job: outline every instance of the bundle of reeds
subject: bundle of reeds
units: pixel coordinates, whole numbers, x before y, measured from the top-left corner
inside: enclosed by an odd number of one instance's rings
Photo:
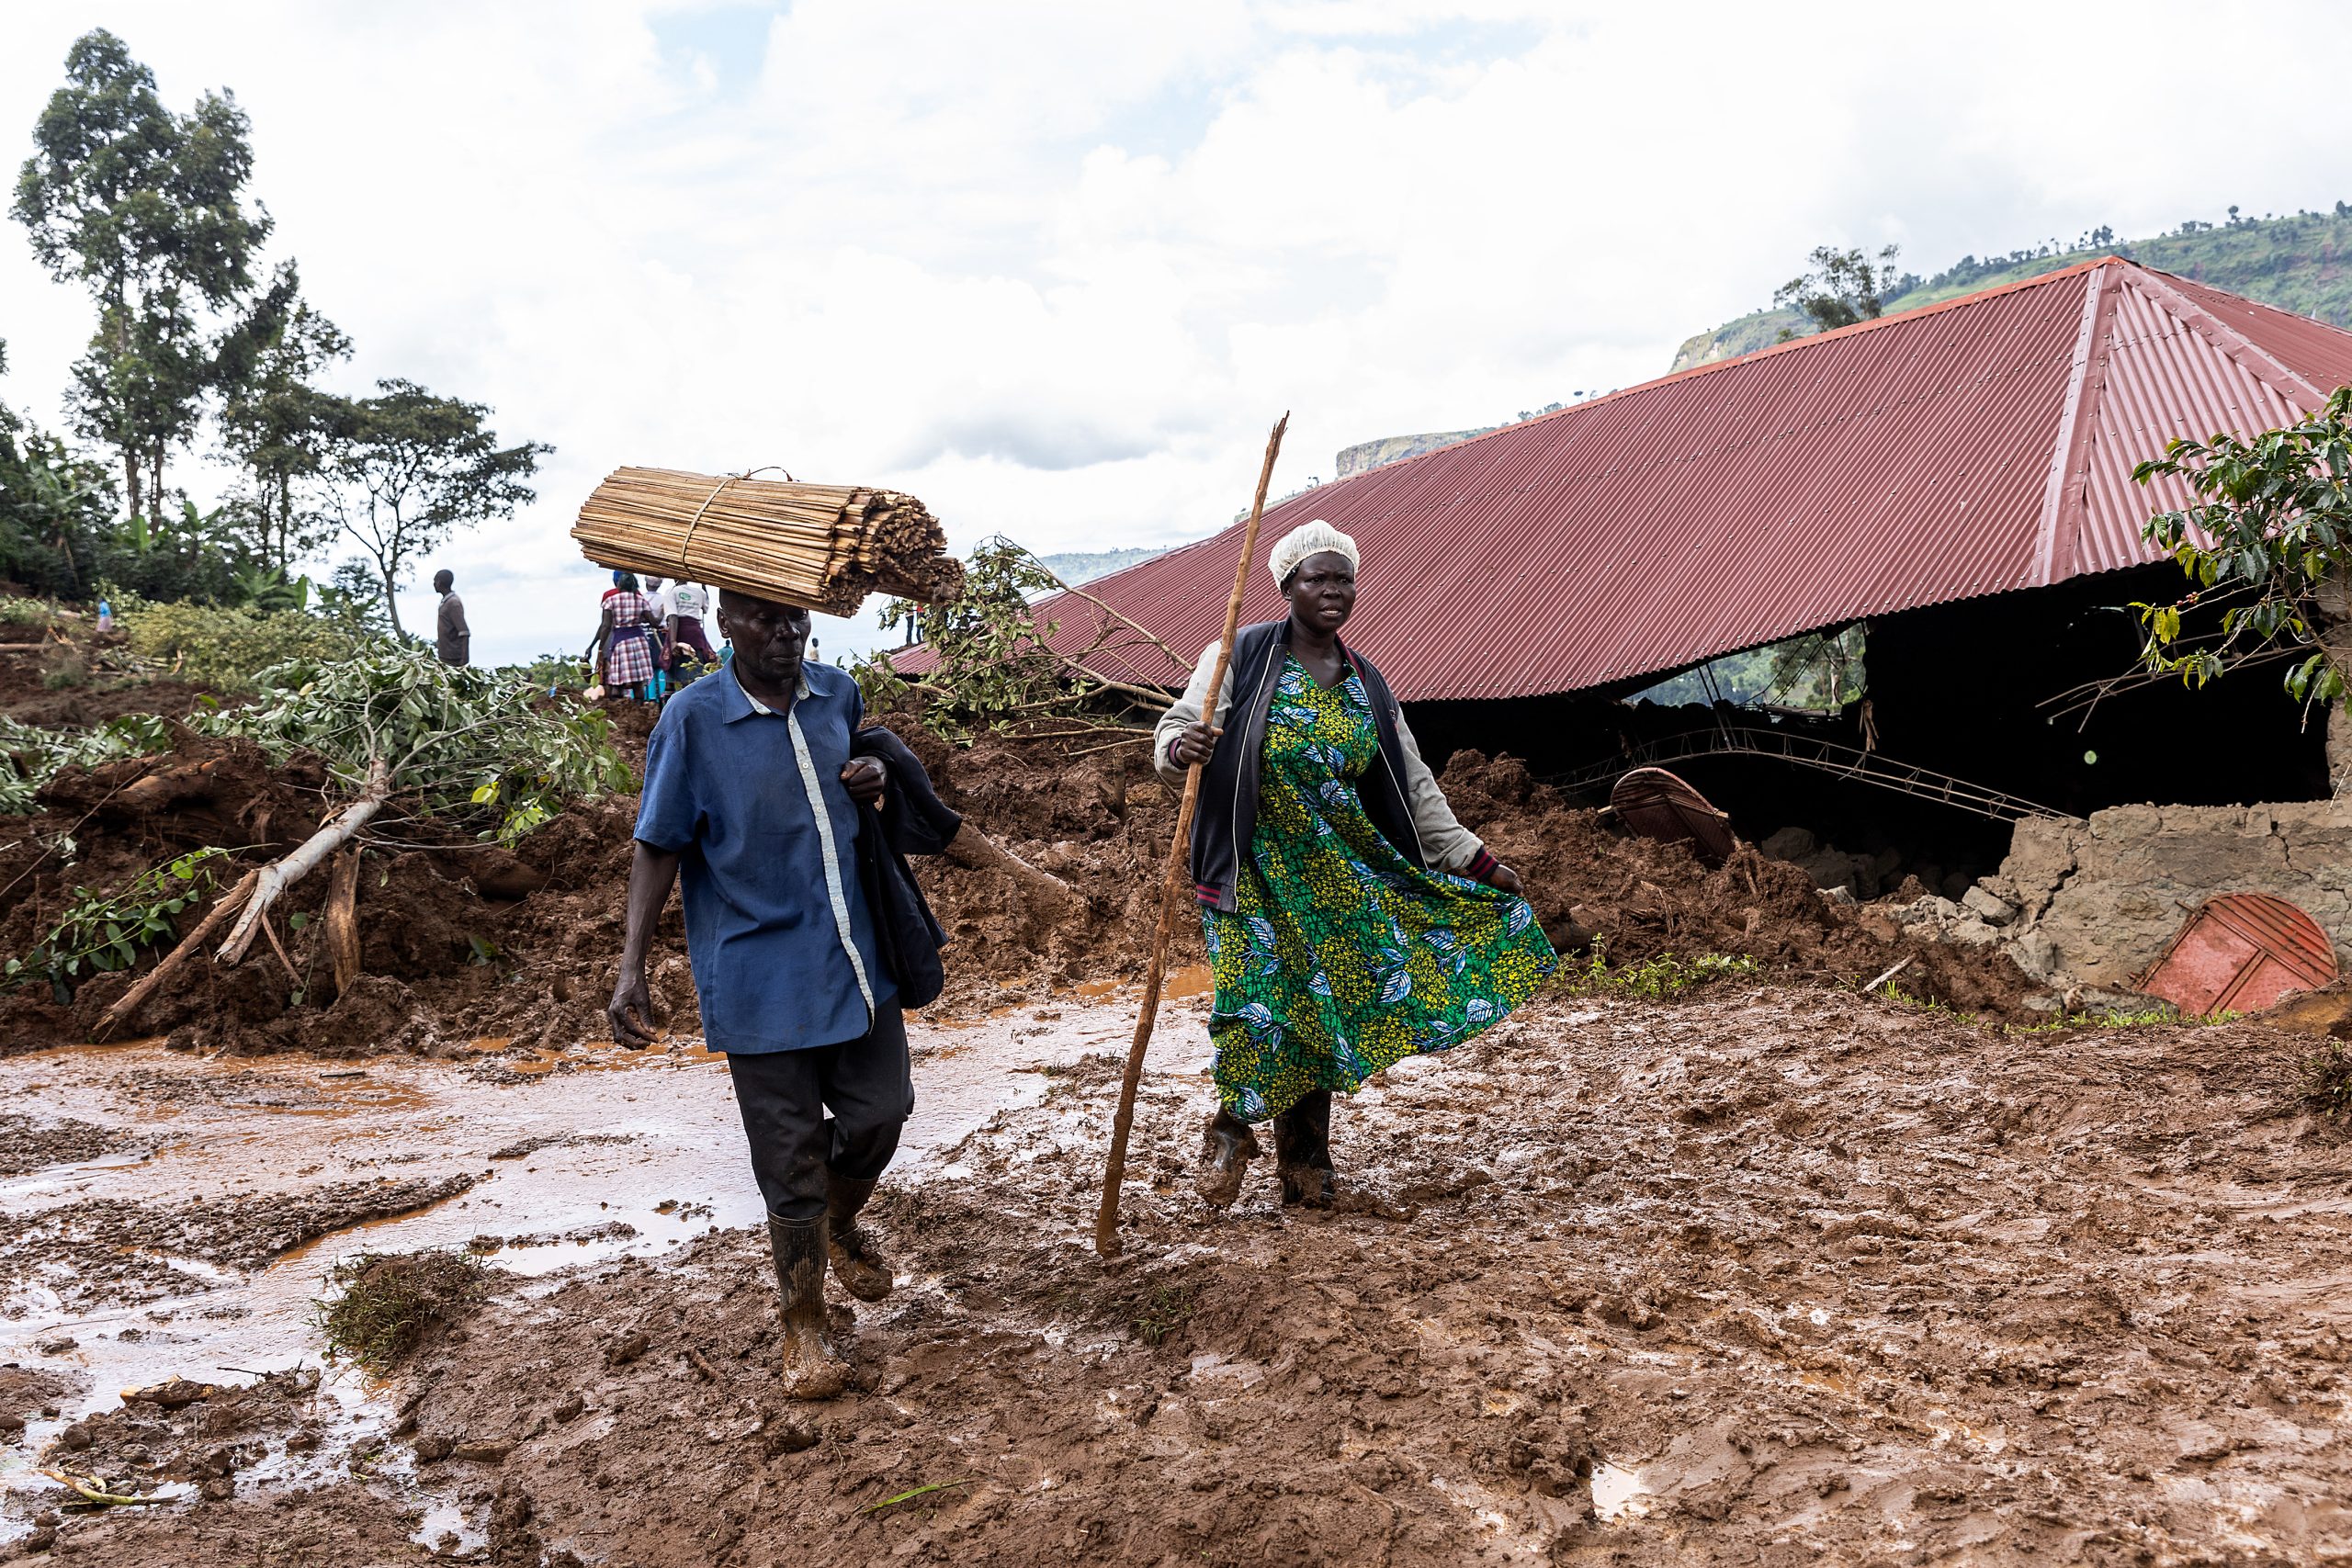
[[[963,581],[961,566],[943,554],[945,540],[938,522],[917,498],[893,491],[708,475],[658,468],[623,468],[607,476],[583,505],[572,532],[588,558],[603,566],[695,581],[843,615],[854,613],[868,593],[876,590],[934,603],[952,595]]]

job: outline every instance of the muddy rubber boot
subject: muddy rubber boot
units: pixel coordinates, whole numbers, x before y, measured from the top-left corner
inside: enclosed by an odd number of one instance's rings
[[[769,1215],[768,1224],[781,1298],[782,1342],[780,1357],[782,1393],[790,1399],[820,1400],[834,1398],[848,1386],[850,1370],[826,1337],[823,1285],[827,1261],[826,1220],[821,1216],[800,1223]]]
[[[1275,1119],[1276,1156],[1284,1204],[1326,1210],[1333,1205],[1336,1186],[1329,1149],[1330,1093],[1327,1090],[1306,1095],[1288,1111]]]
[[[1239,1195],[1249,1161],[1262,1152],[1250,1126],[1221,1106],[1206,1123],[1200,1164],[1195,1178],[1196,1190],[1205,1201],[1218,1210],[1229,1207]]]
[[[827,1246],[832,1274],[854,1297],[865,1302],[879,1302],[889,1295],[893,1282],[893,1272],[868,1235],[854,1222],[876,1186],[875,1179],[854,1180],[828,1173]]]

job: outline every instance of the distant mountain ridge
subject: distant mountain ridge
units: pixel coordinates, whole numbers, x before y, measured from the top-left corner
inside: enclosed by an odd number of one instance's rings
[[[1101,578],[1166,553],[1166,547],[1131,547],[1094,552],[1065,552],[1037,557],[1038,560],[1065,582],[1074,586]]]
[[[1969,255],[1931,279],[1909,278],[1910,287],[1885,299],[1884,313],[1890,315],[2038,276],[2105,254],[2113,254],[2344,328],[2352,324],[2352,205],[2339,201],[2332,213],[2299,213],[2283,217],[2233,218],[2219,225],[2192,220],[2173,231],[2148,239],[2118,241],[2103,229],[2068,247],[2045,246],[1982,260]],[[1668,369],[1677,372],[1772,346],[1785,331],[1807,336],[1811,324],[1793,309],[1756,310],[1683,342]]]

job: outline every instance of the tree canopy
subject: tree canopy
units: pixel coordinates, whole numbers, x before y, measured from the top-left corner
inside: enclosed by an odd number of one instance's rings
[[[413,382],[395,378],[379,382],[379,396],[355,401],[326,438],[322,475],[327,509],[340,528],[373,563],[392,628],[401,631],[394,594],[412,572],[416,556],[438,547],[460,523],[504,517],[537,497],[529,482],[550,446],[531,441],[503,448],[485,423],[492,411],[485,405],[435,395]]]
[[[1812,321],[1815,331],[1827,331],[1879,317],[1899,277],[1895,264],[1900,248],[1890,243],[1878,253],[1875,263],[1859,247],[1842,251],[1827,245],[1816,247],[1810,255],[1811,268],[1774,291],[1774,307],[1797,309]],[[1783,340],[1795,334],[1783,331]]]
[[[282,305],[274,292],[254,300],[253,262],[272,227],[266,212],[242,200],[253,166],[248,121],[230,93],[206,93],[188,115],[175,114],[157,96],[153,73],[112,33],[97,28],[76,40],[66,57],[66,84],[54,93],[34,126],[35,152],[19,172],[11,212],[25,224],[36,256],[58,280],[83,284],[98,306],[98,326],[74,372],[74,419],[76,432],[116,451],[133,514],[159,516],[166,459],[196,434],[206,395],[220,387],[222,340],[248,326],[240,317]]]

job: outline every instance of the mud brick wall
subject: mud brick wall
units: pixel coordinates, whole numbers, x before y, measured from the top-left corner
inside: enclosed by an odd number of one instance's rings
[[[2339,964],[2352,970],[2352,800],[2337,800],[2233,807],[2119,806],[2081,820],[2020,821],[1995,886],[2021,908],[2007,946],[2021,967],[2040,980],[2120,988],[2158,956],[2194,908],[2214,894],[2259,891],[2285,898],[2308,912],[2335,940]]]

